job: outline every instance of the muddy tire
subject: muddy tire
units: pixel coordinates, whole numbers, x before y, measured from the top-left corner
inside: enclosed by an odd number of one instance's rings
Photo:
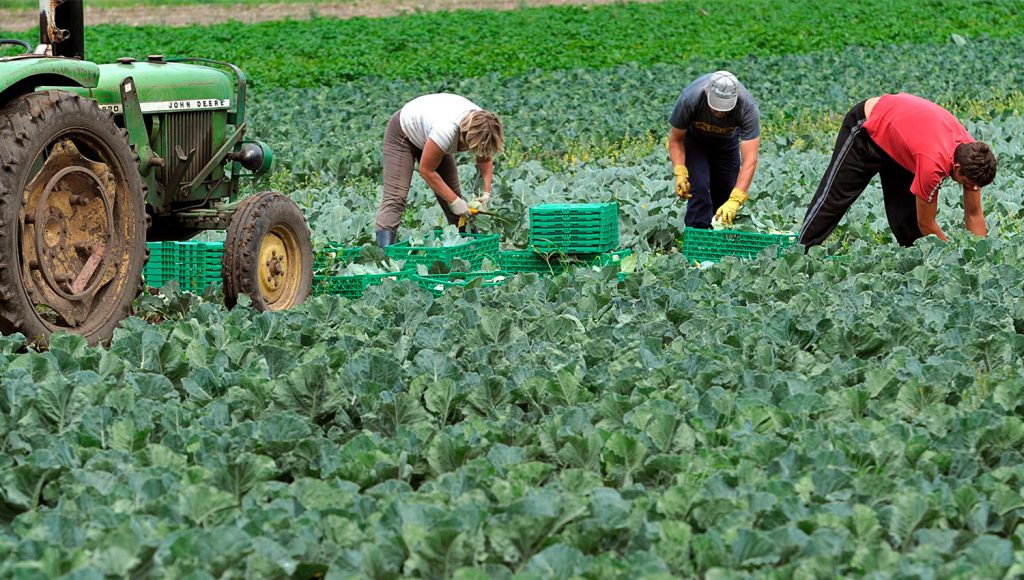
[[[33,343],[46,344],[53,332],[64,331],[84,336],[91,345],[108,341],[118,323],[129,314],[133,300],[142,289],[141,273],[146,257],[145,187],[138,170],[138,157],[129,144],[127,132],[115,125],[111,114],[100,109],[95,101],[67,92],[53,90],[21,96],[0,109],[0,330],[6,334],[21,332]]]
[[[246,294],[251,300],[253,307],[262,311],[287,309],[304,301],[311,292],[313,261],[309,230],[301,209],[289,198],[277,192],[262,192],[244,200],[233,215],[227,231],[222,264],[222,274],[226,306],[235,307],[239,295]]]

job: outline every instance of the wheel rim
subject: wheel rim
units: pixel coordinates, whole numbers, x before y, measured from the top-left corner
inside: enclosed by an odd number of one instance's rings
[[[130,242],[137,234],[132,216],[125,214],[126,195],[130,195],[130,188],[122,169],[110,147],[98,136],[84,129],[71,129],[57,136],[33,161],[33,171],[23,194],[20,216],[20,261],[24,291],[37,317],[51,330],[68,330],[87,333],[115,314],[113,306],[125,288],[126,276],[130,269]]]
[[[269,310],[280,310],[287,309],[296,303],[298,291],[301,284],[302,262],[299,241],[292,229],[285,225],[280,224],[273,227],[262,239],[259,252],[258,274],[261,297]]]

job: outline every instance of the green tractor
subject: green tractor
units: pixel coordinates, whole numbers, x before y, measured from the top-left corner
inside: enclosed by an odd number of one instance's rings
[[[245,138],[246,75],[235,65],[202,59],[166,59],[156,54],[142,61],[121,57],[116,64],[97,65],[84,59],[82,0],[40,0],[40,44],[36,47],[19,40],[0,40],[0,96],[0,333],[20,332],[39,345],[57,331],[81,334],[92,344],[108,341],[143,287],[142,271],[148,256],[146,241],[186,240],[206,230],[227,229],[221,273],[226,304],[231,308],[244,293],[258,310],[283,310],[304,301],[312,285],[312,255],[308,225],[298,205],[278,192],[262,192],[239,200],[240,183],[269,173],[273,154],[265,144]]]

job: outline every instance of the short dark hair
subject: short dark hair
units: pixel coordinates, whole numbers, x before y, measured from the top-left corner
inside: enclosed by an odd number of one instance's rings
[[[958,145],[954,153],[954,162],[960,165],[960,171],[962,175],[979,186],[983,187],[989,185],[995,178],[997,166],[997,161],[989,145],[983,142],[971,142]]]

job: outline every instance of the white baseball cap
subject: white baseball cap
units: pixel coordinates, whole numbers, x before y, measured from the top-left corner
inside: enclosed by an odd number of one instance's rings
[[[709,106],[712,110],[720,112],[727,112],[735,108],[739,94],[739,82],[735,75],[727,71],[722,70],[712,74],[705,89]]]

